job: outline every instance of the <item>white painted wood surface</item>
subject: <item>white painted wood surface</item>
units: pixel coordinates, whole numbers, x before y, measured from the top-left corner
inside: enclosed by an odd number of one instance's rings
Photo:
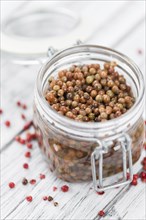
[[[92,188],[92,182],[86,183],[76,183],[78,184],[69,183],[70,189],[68,193],[61,192],[60,187],[66,183],[58,179],[49,171],[46,163],[41,155],[36,142],[33,142],[32,159],[26,159],[23,154],[27,151],[26,147],[16,143],[13,139],[17,133],[19,133],[25,122],[21,118],[21,112],[25,113],[29,121],[32,117],[32,111],[33,91],[36,75],[41,65],[26,66],[18,65],[13,62],[2,55],[1,76],[1,106],[4,112],[0,117],[1,121],[1,149],[2,147],[1,157],[1,219],[41,219],[51,220],[58,219],[69,220],[82,219],[86,220],[99,219],[98,215],[98,211],[103,209],[106,210],[106,216],[102,219],[107,219],[142,220],[146,219],[145,205],[146,195],[146,185],[140,182],[137,187],[132,187],[115,189],[108,191],[102,196],[96,194]],[[145,13],[144,11],[145,1],[123,1],[122,4],[117,1],[112,1],[106,8],[106,1],[101,1],[104,6],[104,11],[100,11],[100,15],[108,18],[108,20],[104,19],[102,25],[97,24],[97,30],[87,42],[108,46],[118,50],[131,57],[139,66],[145,75],[145,23]],[[42,200],[43,195],[52,195],[59,204],[56,208],[51,204]],[[21,181],[23,177],[38,179],[36,185],[22,186]],[[20,100],[28,105],[28,109],[23,111],[15,105],[18,100]],[[13,180],[16,184],[16,189],[9,190],[8,183]],[[34,197],[33,203],[28,203],[24,198],[30,194]],[[5,128],[4,121],[11,119],[12,124],[10,128]],[[29,171],[22,168],[23,162],[29,162],[30,167]],[[74,8],[75,2],[63,2],[67,7]],[[134,172],[141,170],[140,160],[134,167]],[[39,181],[39,176],[40,172],[46,174],[46,179]],[[98,7],[93,10],[97,18],[95,22],[98,22]],[[52,186],[57,186],[58,190],[53,193]],[[108,16],[108,12],[113,8],[117,9]],[[139,49],[142,50],[142,54],[137,53]],[[22,136],[25,136],[25,132],[22,132]],[[124,192],[120,193],[122,189]],[[89,6],[91,7],[92,1]],[[117,201],[115,199],[117,195]]]

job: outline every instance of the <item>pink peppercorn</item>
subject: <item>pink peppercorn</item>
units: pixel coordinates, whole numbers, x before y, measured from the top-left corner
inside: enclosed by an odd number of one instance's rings
[[[20,142],[20,138],[21,140],[20,136],[16,136],[15,139],[17,142]]]
[[[30,122],[28,122],[24,125],[23,130],[25,130],[29,129],[32,125],[33,124],[31,120]]]
[[[1,110],[0,108],[0,114],[4,113],[3,112],[2,108]]]
[[[27,147],[28,149],[32,149],[32,144],[31,143],[27,143]]]
[[[133,178],[137,180],[139,176],[137,175],[139,174],[135,174],[134,173]]]
[[[15,183],[14,182],[10,182],[9,184],[9,188],[11,188],[11,189],[15,187]]]
[[[10,127],[11,125],[10,121],[6,120],[8,121],[5,121],[5,123],[6,127]]]
[[[30,184],[33,185],[37,182],[35,181],[37,180],[33,179],[31,181],[30,179]]]
[[[26,163],[24,163],[23,166],[24,169],[28,169],[29,167],[30,166]]]
[[[102,210],[98,212],[98,215],[101,216],[101,217],[105,215],[105,212]]]
[[[31,153],[29,151],[25,153],[25,157],[30,158],[31,157]]]
[[[29,203],[30,202],[33,200],[32,196],[27,196],[26,199]]]
[[[98,195],[102,195],[106,192],[102,191],[101,192],[97,192]]]
[[[66,192],[69,191],[69,187],[67,185],[63,185],[61,188],[62,192]]]
[[[56,191],[57,189],[58,188],[54,186],[53,189],[53,191]]]
[[[27,108],[26,104],[23,104],[22,107],[23,109],[27,109]]]
[[[23,114],[21,114],[21,117],[24,121],[26,118],[27,117]]]
[[[43,198],[44,201],[48,200],[48,198],[49,197],[45,196]]]
[[[44,174],[40,174],[40,179],[45,179],[46,176]]]
[[[18,104],[16,105],[20,107],[21,106],[21,102],[19,101],[18,100],[16,104]]]
[[[131,185],[137,186],[136,185],[138,184],[137,179],[134,179],[134,177],[131,183]]]
[[[20,142],[19,140],[20,144],[24,145],[26,143],[25,139],[20,138]]]

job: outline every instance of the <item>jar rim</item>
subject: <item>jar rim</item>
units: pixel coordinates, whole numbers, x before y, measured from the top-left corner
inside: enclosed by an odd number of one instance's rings
[[[88,131],[91,130],[103,129],[107,128],[108,130],[112,128],[112,127],[116,127],[124,124],[129,118],[129,121],[135,116],[136,112],[140,111],[141,108],[140,103],[142,102],[144,95],[145,90],[144,87],[144,78],[141,71],[135,62],[127,56],[117,51],[107,47],[96,45],[85,44],[83,45],[79,45],[70,47],[65,49],[58,52],[50,59],[45,62],[41,68],[38,74],[35,90],[36,97],[42,109],[46,116],[52,117],[55,121],[61,124],[66,127],[71,126],[75,129],[83,129]],[[46,101],[41,90],[41,80],[43,79],[43,75],[46,71],[46,66],[47,68],[49,63],[51,65],[50,66],[57,61],[60,56],[64,57],[71,54],[73,52],[87,52],[88,48],[93,49],[98,49],[106,51],[114,54],[120,59],[124,60],[124,61],[132,70],[139,82],[139,88],[140,88],[138,96],[135,103],[134,104],[128,111],[119,117],[114,119],[103,122],[87,122],[89,123],[75,121],[75,120],[67,118],[66,116],[63,116],[53,109]],[[86,49],[86,51],[84,50],[82,49]]]

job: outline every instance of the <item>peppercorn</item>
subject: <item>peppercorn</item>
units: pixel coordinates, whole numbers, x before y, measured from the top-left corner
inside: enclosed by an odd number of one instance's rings
[[[114,94],[112,90],[109,90],[105,93],[111,98],[115,97],[114,96]]]
[[[102,95],[97,95],[95,99],[98,103],[100,103],[104,100],[103,99]]]
[[[55,207],[58,206],[58,202],[54,202],[54,205]]]
[[[102,79],[105,79],[107,76],[107,72],[105,71],[101,71],[100,75]]]
[[[90,94],[92,98],[96,97],[97,93],[97,91],[96,90],[92,90]]]
[[[48,195],[48,200],[50,203],[53,199],[53,197],[49,196]]]
[[[108,113],[102,112],[100,115],[102,119],[107,119],[108,115],[106,114]]]
[[[95,116],[95,114],[91,113],[88,115],[88,117],[90,120],[94,120]]]
[[[107,95],[103,95],[103,99],[104,103],[109,103],[110,101],[110,97]]]
[[[118,94],[119,94],[119,89],[116,85],[112,87],[112,89],[113,93]]]
[[[86,78],[86,82],[87,84],[91,84],[93,81],[94,80],[94,76],[90,75],[92,76],[87,76]]]
[[[28,184],[28,180],[25,178],[23,178],[22,183],[23,185],[27,185]]]

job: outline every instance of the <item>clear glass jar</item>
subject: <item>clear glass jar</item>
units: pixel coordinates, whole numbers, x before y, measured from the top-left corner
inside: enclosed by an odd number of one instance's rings
[[[101,148],[104,150],[102,161],[103,175],[105,177],[113,175],[122,171],[124,167],[123,164],[122,153],[121,144],[118,137],[124,137],[124,135],[128,135],[131,140],[130,150],[132,155],[133,164],[137,162],[140,156],[144,138],[144,121],[142,117],[144,101],[144,81],[141,72],[134,62],[124,55],[108,48],[92,45],[81,45],[79,46],[75,46],[64,50],[56,54],[43,65],[38,75],[35,89],[34,106],[34,124],[38,139],[39,147],[46,156],[51,171],[55,172],[56,176],[64,180],[72,182],[83,181],[87,181],[92,179],[93,167],[91,167],[91,156],[96,149]],[[58,71],[63,69],[68,68],[72,65],[78,65],[96,63],[102,64],[105,62],[110,62],[115,60],[117,63],[117,71],[124,75],[134,94],[136,101],[133,107],[126,113],[118,118],[103,122],[77,122],[59,114],[49,106],[44,97],[44,93],[50,76],[57,76]],[[96,169],[99,169],[99,160],[97,156],[94,164]],[[97,173],[95,178],[99,177],[98,172]],[[105,146],[109,147],[105,151]],[[99,146],[101,142],[103,146]],[[128,160],[128,155],[126,157]]]

